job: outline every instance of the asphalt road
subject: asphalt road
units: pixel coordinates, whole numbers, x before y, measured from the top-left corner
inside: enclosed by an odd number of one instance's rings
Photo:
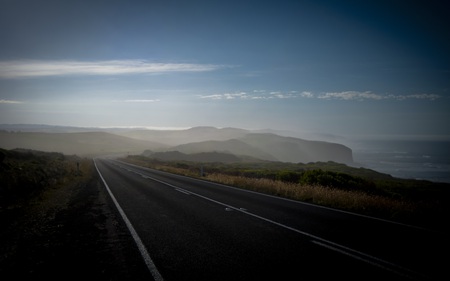
[[[391,280],[437,280],[446,275],[448,243],[446,234],[327,208],[247,191],[227,186],[148,169],[109,159],[96,159],[96,166],[107,189],[111,192],[151,272],[156,280],[308,280],[320,278],[344,278],[348,280],[380,280],[385,277]]]

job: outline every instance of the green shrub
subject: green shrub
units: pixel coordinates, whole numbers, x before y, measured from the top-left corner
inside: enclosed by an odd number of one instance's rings
[[[286,182],[294,183],[298,183],[300,181],[301,175],[300,173],[293,171],[285,170],[281,170],[283,171],[279,171],[276,176],[276,180],[280,180]]]
[[[328,171],[324,171],[320,169],[313,170],[308,170],[303,172],[298,182],[304,185],[318,185],[327,187],[336,188],[347,190],[355,190],[362,191],[374,194],[378,194],[380,191],[377,190],[374,183],[359,177],[343,173],[337,172]]]

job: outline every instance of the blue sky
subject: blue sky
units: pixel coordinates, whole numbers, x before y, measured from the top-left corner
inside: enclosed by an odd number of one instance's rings
[[[16,123],[84,126],[135,126],[184,128],[201,125],[253,129],[272,129],[333,134],[344,136],[419,135],[450,136],[450,51],[448,5],[441,1],[283,1],[142,1],[0,0],[0,123],[12,124]]]

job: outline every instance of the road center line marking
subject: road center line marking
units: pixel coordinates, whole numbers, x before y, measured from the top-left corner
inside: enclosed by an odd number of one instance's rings
[[[179,189],[180,188],[175,188],[176,191],[189,195],[191,194],[185,190]]]
[[[162,281],[164,280],[156,267],[140,237],[139,236],[123,210],[116,199],[106,182],[98,168],[94,158],[94,164],[96,169],[106,188],[111,198],[120,214],[132,236],[142,256],[147,267],[155,280],[156,281]]]
[[[357,255],[334,246],[314,240],[311,240],[311,242],[318,245],[326,248],[340,253],[351,257],[358,260],[371,264],[371,265],[379,267],[385,270],[393,272],[404,277],[411,277],[410,275],[406,274],[403,273],[398,270],[393,269],[392,267],[399,267],[393,264],[389,263],[387,264],[393,266],[391,267],[386,266],[379,262],[373,261],[370,260]],[[415,274],[415,273],[410,271],[410,270],[402,268],[398,268],[400,269],[407,272]],[[379,259],[372,257],[373,258],[378,261],[380,261]],[[384,262],[386,261],[381,261]]]

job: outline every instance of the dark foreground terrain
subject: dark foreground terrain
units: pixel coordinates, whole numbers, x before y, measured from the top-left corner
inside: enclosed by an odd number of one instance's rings
[[[91,161],[85,160],[79,175],[75,176],[65,175],[66,183],[44,185],[41,190],[32,193],[33,195],[0,205],[0,275],[2,280],[41,278],[72,280],[78,280],[88,278],[92,280],[151,280],[151,277],[133,241],[119,215],[109,202],[109,196],[101,185],[97,175],[93,169]],[[71,162],[66,159],[64,163]]]
[[[277,279],[284,273],[277,268],[287,268],[304,279],[308,276],[345,276],[347,281],[352,276],[359,281],[361,272],[377,281],[380,276],[372,276],[362,268],[372,268],[372,263],[362,262],[358,257],[336,248],[336,243],[331,247],[317,242],[317,237],[330,234],[329,239],[344,238],[343,246],[358,241],[378,253],[377,243],[382,246],[391,245],[394,232],[384,231],[378,227],[362,235],[357,234],[368,230],[353,218],[344,222],[355,227],[350,236],[342,235],[345,227],[338,222],[336,213],[330,218],[326,216],[325,232],[313,235],[301,235],[288,229],[269,226],[278,225],[246,215],[248,209],[256,213],[257,207],[247,207],[251,200],[240,200],[245,206],[234,212],[215,204],[223,199],[205,200],[206,196],[194,196],[186,190],[180,190],[178,186],[186,187],[187,178],[183,178],[181,186],[178,178],[171,184],[149,179],[149,171],[129,165],[124,169],[126,163],[114,161],[110,163],[98,160],[101,169],[110,186],[130,186],[129,191],[139,190],[153,195],[148,198],[140,195],[131,200],[126,196],[116,196],[139,211],[134,212],[136,225],[142,227],[142,239],[155,245],[151,252],[161,271],[172,280],[200,280],[189,276],[217,276],[217,267],[227,274],[219,276],[224,280],[231,278],[237,281],[238,272],[231,270],[230,264],[241,270],[242,276],[250,276],[251,264],[259,276],[270,277],[267,272],[275,273]],[[36,151],[0,150],[0,275],[3,280],[41,278],[76,280],[83,278],[102,280],[153,280],[123,220],[115,207],[91,159]],[[432,276],[439,276],[433,269],[444,270],[439,256],[432,251],[446,252],[447,243],[440,243],[443,233],[435,232],[438,238],[416,239],[408,232],[399,236],[408,245],[401,251],[391,250],[387,252],[401,257],[394,265],[403,263],[405,258],[422,268],[422,262],[426,262],[425,271]],[[292,221],[302,224],[297,229],[314,229],[319,226],[317,214],[311,220],[306,217],[307,212],[303,211]],[[145,234],[146,228],[152,230],[156,223],[162,233],[157,241],[153,235]],[[249,230],[249,221],[258,229],[253,237]],[[192,185],[195,190],[208,182],[201,180]],[[147,214],[163,220],[154,221],[144,215],[144,209]],[[294,246],[300,243],[302,250],[313,250],[309,252],[297,251]],[[281,216],[283,221],[287,218],[286,214],[294,215],[291,209]],[[225,230],[223,225],[211,227],[213,222],[225,222]],[[300,264],[289,258],[301,255]],[[273,254],[253,255],[273,249]],[[204,265],[209,262],[216,265],[204,269]],[[272,233],[277,233],[283,237],[276,240]],[[373,257],[364,253],[362,260]],[[147,208],[139,208],[139,202],[144,203]],[[381,270],[383,274],[390,274],[391,270]],[[172,205],[173,209],[170,216],[166,214]],[[201,192],[212,192],[210,186]],[[270,233],[264,237],[261,228]],[[201,270],[194,271],[192,265],[198,266]],[[277,213],[269,212],[263,216],[273,215]],[[236,222],[241,223],[241,229],[237,228]],[[231,247],[219,248],[230,243]],[[416,251],[420,257],[415,261]],[[185,236],[180,231],[189,231]],[[403,269],[392,271],[403,273]],[[280,249],[287,249],[291,255]],[[381,262],[375,258],[375,265]],[[387,261],[393,258],[388,254]],[[447,217],[446,213],[438,217]],[[414,257],[407,255],[411,251]]]

